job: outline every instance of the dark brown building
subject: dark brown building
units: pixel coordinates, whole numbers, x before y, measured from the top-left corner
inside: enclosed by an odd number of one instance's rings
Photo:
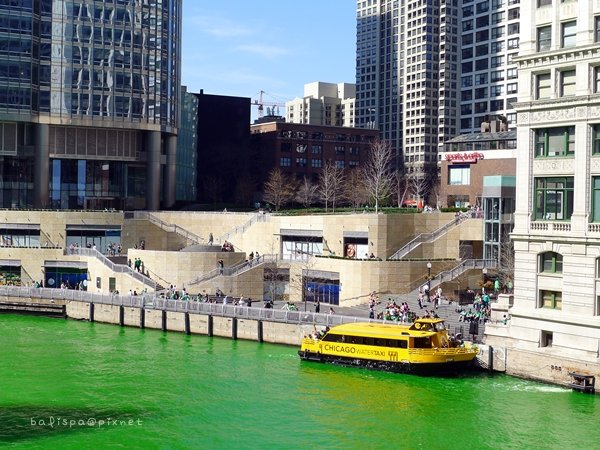
[[[305,175],[312,180],[317,180],[325,161],[330,160],[339,168],[349,168],[358,167],[365,160],[371,145],[379,136],[379,131],[375,129],[323,126],[289,123],[282,121],[273,121],[266,123],[258,123],[251,125],[251,141],[252,153],[260,159],[262,168],[260,172],[260,186],[267,179],[269,171],[274,168],[279,167],[285,172],[301,179]]]

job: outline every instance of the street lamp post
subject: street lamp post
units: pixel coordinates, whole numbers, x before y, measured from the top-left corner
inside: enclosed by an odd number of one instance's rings
[[[431,262],[427,262],[427,264],[426,266],[428,270],[427,281],[427,301],[429,301],[431,285],[431,270],[432,266]]]

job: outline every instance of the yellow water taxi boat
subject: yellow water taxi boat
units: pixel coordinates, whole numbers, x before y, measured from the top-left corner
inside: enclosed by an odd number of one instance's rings
[[[418,318],[412,325],[399,325],[375,323],[351,323],[340,325],[328,330],[324,334],[305,337],[298,352],[301,359],[306,360],[364,367],[386,371],[440,374],[452,373],[472,366],[478,350],[475,346],[465,345],[450,336],[442,319]]]

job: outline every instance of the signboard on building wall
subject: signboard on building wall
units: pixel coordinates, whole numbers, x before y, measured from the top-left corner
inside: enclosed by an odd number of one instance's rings
[[[459,152],[455,153],[445,153],[445,159],[451,163],[462,163],[460,164],[469,163],[475,163],[479,160],[484,158],[484,154],[480,152],[468,152],[462,153]]]

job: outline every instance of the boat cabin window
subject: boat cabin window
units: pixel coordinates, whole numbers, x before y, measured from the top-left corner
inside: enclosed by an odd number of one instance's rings
[[[404,348],[408,348],[408,343],[406,339],[402,340],[376,338],[357,336],[328,333],[323,339],[323,341],[332,342],[362,345],[377,346],[381,347]]]
[[[323,339],[323,341],[334,342],[343,343],[341,342],[346,342],[345,340],[345,336],[340,334],[328,333]]]
[[[418,338],[414,338],[414,348],[431,348],[431,342],[429,337],[416,337]]]

